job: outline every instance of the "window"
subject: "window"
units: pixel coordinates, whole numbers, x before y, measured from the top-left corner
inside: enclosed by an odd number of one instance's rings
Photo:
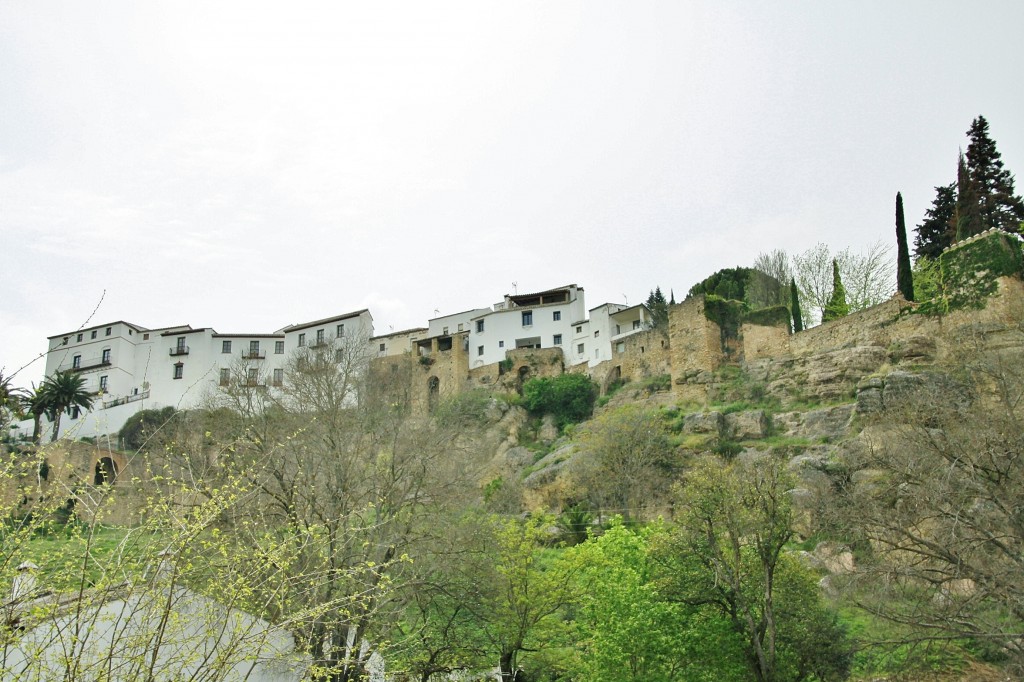
[[[579,355],[583,355],[585,350],[584,345],[585,344],[579,343],[577,347],[577,352]]]
[[[81,368],[81,355],[77,355],[73,356],[72,368],[77,369]]]
[[[71,413],[71,419],[78,419],[81,413],[80,409],[78,406],[74,406]]]
[[[227,354],[231,353],[232,349],[232,344],[231,340],[222,340],[222,353]]]
[[[183,379],[183,363],[178,362],[173,367],[173,379]]]
[[[476,332],[481,334],[484,330],[485,325],[485,321],[483,320],[477,320],[476,323]]]
[[[640,329],[641,325],[641,321],[639,320],[634,320],[632,323],[632,329],[635,330]]]
[[[379,346],[379,351],[381,352],[385,352],[386,350],[386,344],[384,343],[380,343]]]
[[[150,336],[149,333],[144,333],[143,336],[143,340],[149,340]]]
[[[623,353],[625,350],[625,346],[624,342],[619,342],[616,347],[616,351],[619,353]]]
[[[460,332],[462,332],[464,327],[464,325],[463,323],[459,323],[457,329]]]
[[[343,363],[345,358],[344,357],[344,349],[339,348],[335,350],[335,362],[339,364]]]
[[[104,364],[110,364],[111,360],[111,349],[107,348],[102,351],[101,362]]]
[[[219,372],[219,382],[220,386],[228,386],[230,383],[230,368],[221,368]]]
[[[615,327],[615,335],[617,335],[621,333],[621,326],[618,324],[616,324]]]
[[[523,311],[522,314],[522,326],[532,326],[532,311]]]
[[[443,326],[442,334],[444,335],[448,335],[448,328],[446,325],[444,328]]]
[[[478,356],[482,356],[484,353],[484,346],[478,346],[477,352]]]
[[[260,352],[260,342],[257,340],[250,340],[249,345],[249,352],[250,356],[258,356]]]
[[[561,311],[553,311],[553,321],[560,321],[561,319]]]
[[[283,385],[283,369],[274,369],[273,374],[273,385],[279,387]]]
[[[107,327],[105,331],[105,336],[110,336],[112,332],[112,328],[111,327]]]
[[[561,345],[562,343],[562,335],[560,334],[555,334],[553,337],[553,345]]]
[[[83,334],[82,333],[78,333],[76,338],[76,342],[82,342],[83,338]]]
[[[501,339],[498,343],[499,348],[504,348],[504,341],[502,340]]]
[[[275,354],[284,354],[284,347],[285,345],[284,341],[275,341]]]
[[[344,324],[338,324],[336,328],[336,338],[340,338],[344,337]]]
[[[596,330],[594,333],[594,337],[596,338],[599,337],[600,330]]]
[[[179,352],[184,350],[185,346],[185,337],[178,337],[176,341],[176,348]]]
[[[306,343],[305,341],[306,337],[305,333],[300,333],[298,337],[298,345],[299,347],[303,347],[307,344]]]
[[[108,387],[108,376],[104,375],[105,376],[100,376],[99,381],[99,387],[100,391],[106,391]]]
[[[96,330],[92,330],[90,338],[92,339],[96,339],[98,331]]]
[[[249,368],[247,371],[247,382],[249,386],[253,386],[257,385],[259,380],[258,371],[256,368]]]
[[[325,337],[324,331],[325,330],[321,329],[316,331],[316,344],[321,345],[324,343]]]
[[[575,329],[575,333],[577,334],[581,334],[582,332],[582,326],[577,326]]]

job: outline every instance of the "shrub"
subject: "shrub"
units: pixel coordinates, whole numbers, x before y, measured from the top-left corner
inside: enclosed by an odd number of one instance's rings
[[[568,424],[582,421],[592,414],[597,394],[597,385],[588,377],[581,374],[564,374],[557,377],[539,377],[528,380],[523,387],[523,406],[536,416],[551,414],[560,428]]]
[[[162,428],[168,425],[175,418],[176,412],[175,407],[169,406],[161,409],[150,409],[142,410],[128,418],[118,433],[123,448],[130,450],[137,450],[143,447],[149,438]]]

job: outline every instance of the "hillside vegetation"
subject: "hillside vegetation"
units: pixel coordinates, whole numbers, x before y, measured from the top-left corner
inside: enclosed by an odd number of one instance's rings
[[[428,680],[452,671],[498,669],[505,680],[688,680],[1001,679],[1024,675],[1024,521],[1023,338],[1019,251],[987,259],[984,238],[963,249],[973,266],[944,262],[946,275],[930,302],[892,307],[898,317],[877,324],[914,332],[828,346],[840,326],[807,333],[825,341],[806,352],[743,356],[739,323],[714,370],[611,382],[604,391],[581,373],[529,379],[516,394],[467,389],[420,412],[409,392],[416,362],[382,372],[337,362],[298,362],[279,399],[245,382],[224,386],[206,410],[142,412],[121,433],[123,451],[102,453],[109,463],[92,470],[95,448],[86,443],[14,447],[5,460],[0,584],[12,590],[29,560],[37,565],[39,606],[28,613],[18,592],[1,633],[7,645],[17,642],[24,624],[56,616],[53,604],[95,603],[113,592],[150,590],[157,565],[194,590],[286,629],[308,661],[310,680],[364,680],[374,651],[398,679]],[[750,274],[737,270],[704,283],[745,316],[756,310],[745,292]],[[73,679],[98,679],[109,657],[91,668],[75,658]],[[228,678],[211,662],[209,679]]]

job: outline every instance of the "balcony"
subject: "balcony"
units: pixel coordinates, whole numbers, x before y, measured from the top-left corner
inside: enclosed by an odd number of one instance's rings
[[[176,346],[170,348],[170,356],[183,356],[189,354],[189,346]]]
[[[265,351],[254,350],[251,350],[243,352],[242,357],[243,359],[252,360],[261,360],[265,359],[266,355]]]
[[[111,360],[109,355],[105,356],[98,356],[90,358],[79,358],[76,364],[75,360],[63,363],[57,369],[63,372],[69,371],[76,372],[81,372],[94,369],[111,366]]]
[[[147,390],[140,393],[137,393],[107,401],[103,401],[102,406],[105,409],[149,398],[150,392]]]

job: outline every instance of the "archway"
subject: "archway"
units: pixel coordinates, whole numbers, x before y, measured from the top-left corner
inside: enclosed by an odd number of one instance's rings
[[[109,457],[102,457],[97,462],[95,468],[94,481],[94,485],[111,484],[115,481],[117,473],[116,463]]]

